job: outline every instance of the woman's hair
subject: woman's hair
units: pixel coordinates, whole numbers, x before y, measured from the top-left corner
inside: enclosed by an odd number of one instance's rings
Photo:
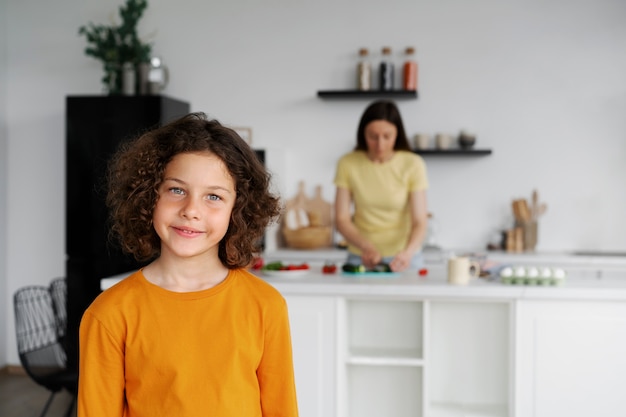
[[[366,108],[361,118],[357,132],[357,142],[355,150],[361,150],[368,151],[365,135],[365,131],[366,127],[370,122],[378,120],[385,120],[395,125],[397,129],[397,135],[393,150],[402,150],[411,151],[410,145],[406,136],[401,116],[396,104],[390,101],[380,100],[372,103]]]
[[[229,269],[247,266],[251,262],[254,252],[258,250],[257,244],[268,224],[280,214],[280,203],[278,198],[269,192],[270,176],[252,149],[233,130],[223,126],[216,120],[207,120],[204,113],[193,113],[144,134],[129,142],[122,144],[109,162],[107,204],[110,210],[111,233],[118,238],[124,251],[130,253],[139,261],[147,261],[160,256],[161,242],[153,226],[153,213],[159,196],[158,190],[162,182],[166,165],[177,155],[183,153],[210,152],[222,160],[234,181],[236,197],[227,232],[219,244],[218,254],[222,263]]]

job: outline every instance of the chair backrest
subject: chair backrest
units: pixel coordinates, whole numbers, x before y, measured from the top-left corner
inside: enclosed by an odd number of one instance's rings
[[[63,338],[67,331],[67,282],[65,277],[60,277],[52,280],[49,287],[49,290],[52,297],[53,305],[57,322],[57,331],[59,338]]]
[[[66,357],[65,352],[58,339],[58,326],[51,294],[47,286],[27,286],[17,290],[14,296],[15,323],[18,352],[23,367],[35,380],[41,376],[45,376],[58,371],[66,367]]]

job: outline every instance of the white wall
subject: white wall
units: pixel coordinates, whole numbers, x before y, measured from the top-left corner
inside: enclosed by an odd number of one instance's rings
[[[9,302],[10,298],[7,294],[7,274],[6,261],[7,235],[6,231],[7,219],[6,213],[7,191],[7,163],[8,147],[6,121],[7,97],[7,92],[6,88],[7,82],[7,59],[6,50],[7,46],[6,15],[6,4],[0,0],[0,301],[0,306],[0,335],[4,335],[0,338],[0,368],[6,361],[8,348],[9,338],[3,336],[7,334],[7,317],[11,317],[10,312],[13,305]]]
[[[626,143],[626,3],[621,0],[563,0],[511,2],[492,0],[389,0],[385,2],[366,0],[299,2],[280,0],[178,1],[152,0],[139,28],[142,35],[152,34],[155,53],[161,55],[171,71],[171,82],[165,94],[190,101],[193,110],[204,111],[230,125],[252,127],[254,147],[282,150],[284,169],[279,179],[284,197],[293,198],[300,180],[305,180],[311,193],[314,185],[322,184],[326,199],[333,200],[332,180],[336,159],[354,146],[357,121],[367,101],[330,101],[317,98],[317,90],[353,88],[357,49],[364,46],[376,52],[386,44],[398,52],[407,45],[416,46],[420,68],[418,100],[399,102],[409,133],[457,132],[463,128],[478,133],[478,147],[493,148],[492,156],[476,158],[427,158],[430,179],[429,204],[440,224],[439,243],[445,246],[483,249],[492,232],[511,225],[510,199],[529,196],[534,187],[550,207],[540,224],[538,251],[557,251],[581,249],[626,250],[626,194],[624,190]],[[90,21],[105,24],[123,1],[67,0],[26,2],[7,0],[5,25],[7,34],[6,117],[8,129],[8,191],[0,199],[7,202],[6,292],[3,297],[8,304],[13,291],[22,284],[43,282],[64,272],[64,96],[100,93],[101,63],[83,55],[85,40],[77,35],[78,27]],[[11,314],[5,311],[9,346],[8,363],[17,363]]]

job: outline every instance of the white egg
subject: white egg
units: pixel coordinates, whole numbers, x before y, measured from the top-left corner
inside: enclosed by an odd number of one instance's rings
[[[562,268],[554,268],[553,273],[553,277],[559,279],[561,279],[565,278],[566,273],[565,272]]]
[[[527,270],[527,277],[532,278],[536,278],[539,276],[539,272],[538,268],[534,267],[529,267]]]
[[[550,268],[549,268],[546,267],[541,269],[540,274],[541,278],[551,278],[552,276],[552,272]]]
[[[526,275],[526,269],[523,267],[520,266],[515,268],[514,275],[517,277],[525,277]]]
[[[511,277],[513,274],[513,269],[510,267],[504,267],[500,272],[500,276],[503,277]]]

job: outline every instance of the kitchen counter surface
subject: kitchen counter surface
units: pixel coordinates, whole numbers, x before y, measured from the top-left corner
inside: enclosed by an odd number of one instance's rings
[[[415,272],[402,274],[396,277],[386,278],[357,278],[340,274],[322,274],[314,270],[306,275],[290,278],[263,277],[285,295],[347,295],[360,296],[373,295],[382,296],[387,295],[413,297],[439,298],[508,299],[613,300],[626,301],[626,273],[596,278],[591,278],[570,272],[562,285],[556,286],[535,286],[503,284],[499,281],[476,278],[472,279],[469,285],[462,286],[452,285],[447,282],[445,268],[429,268],[428,277],[420,277]]]
[[[479,251],[463,249],[443,249],[441,250],[425,250],[423,254],[425,263],[430,265],[443,263],[448,258],[455,255],[470,255],[476,258],[490,260],[497,263],[517,265],[523,265],[565,267],[579,269],[593,269],[597,267],[613,270],[617,269],[626,271],[626,253],[622,256],[618,256],[614,253],[608,252],[520,252],[521,253],[498,251]],[[299,261],[320,261],[343,262],[346,257],[346,250],[329,248],[328,249],[306,250],[282,249],[265,253],[264,258],[268,260]]]
[[[414,272],[401,274],[397,276],[380,278],[346,276],[339,272],[332,274],[321,274],[321,264],[312,263],[310,271],[303,275],[295,277],[268,277],[258,270],[253,272],[278,289],[283,295],[326,296],[340,295],[345,296],[390,296],[457,299],[490,299],[513,300],[519,299],[532,300],[586,300],[609,301],[626,301],[626,271],[616,271],[592,276],[576,271],[567,271],[567,277],[561,286],[534,286],[502,284],[498,281],[481,278],[473,278],[468,286],[459,286],[448,284],[446,277],[446,269],[442,266],[430,266],[426,277],[419,276]],[[109,288],[129,274],[101,279],[101,289]]]

